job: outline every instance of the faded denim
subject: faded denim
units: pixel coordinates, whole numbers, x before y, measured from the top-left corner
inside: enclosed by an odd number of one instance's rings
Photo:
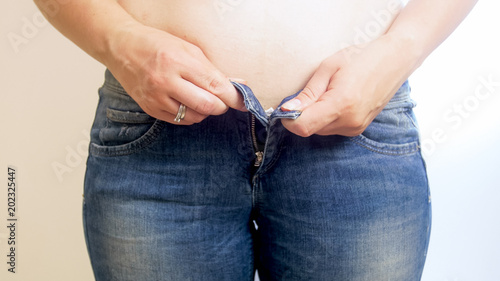
[[[334,136],[312,136],[304,139],[289,132],[281,125],[280,118],[297,118],[300,113],[276,110],[268,117],[247,86],[235,83],[250,112],[231,110],[221,116],[211,116],[202,122],[191,126],[174,125],[149,117],[127,94],[108,70],[105,81],[99,92],[100,98],[92,131],[85,181],[84,204],[84,226],[88,249],[96,281],[211,280],[251,281],[256,269],[262,281],[274,280],[407,281],[420,280],[428,248],[431,220],[431,205],[425,166],[419,146],[419,134],[412,109],[415,105],[411,99],[408,83],[403,85],[389,103],[362,135],[354,137]],[[255,167],[256,152],[252,134],[252,113],[257,121],[254,128],[264,152],[261,166]]]

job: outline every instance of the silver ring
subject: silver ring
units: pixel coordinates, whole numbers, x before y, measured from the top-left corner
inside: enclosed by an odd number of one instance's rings
[[[186,112],[186,106],[184,104],[180,104],[177,115],[176,116],[174,120],[174,122],[176,122],[178,123],[185,118]]]

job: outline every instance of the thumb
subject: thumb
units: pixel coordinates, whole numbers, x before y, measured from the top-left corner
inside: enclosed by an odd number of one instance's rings
[[[319,68],[313,75],[304,88],[296,97],[285,103],[280,107],[284,111],[302,111],[309,106],[317,101],[327,90],[328,86],[332,73],[330,73],[324,69]]]

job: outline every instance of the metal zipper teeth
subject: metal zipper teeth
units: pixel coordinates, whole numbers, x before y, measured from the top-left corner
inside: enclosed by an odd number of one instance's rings
[[[259,167],[261,164],[263,160],[263,152],[259,150],[256,134],[256,119],[254,115],[251,115],[251,132],[254,149],[256,158],[254,163],[254,167]]]

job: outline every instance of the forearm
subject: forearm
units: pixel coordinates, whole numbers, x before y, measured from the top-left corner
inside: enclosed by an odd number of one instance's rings
[[[410,72],[414,71],[434,49],[438,47],[456,28],[472,9],[478,0],[441,0],[437,1],[433,0],[411,0],[401,12],[389,29],[386,34],[397,42],[401,46],[405,53],[412,61],[413,67]]]
[[[111,40],[117,37],[115,35],[128,26],[138,24],[115,0],[33,0],[51,24],[65,36],[94,58],[102,63],[106,65],[108,57],[114,44]]]

